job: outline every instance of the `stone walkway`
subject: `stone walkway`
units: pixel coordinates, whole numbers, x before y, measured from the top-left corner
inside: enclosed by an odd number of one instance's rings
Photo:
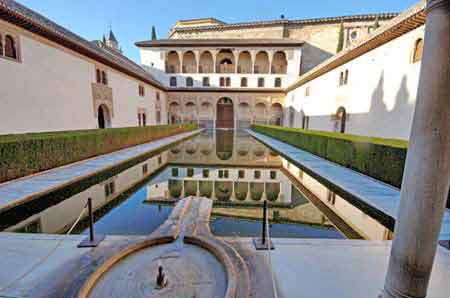
[[[362,174],[329,161],[285,143],[265,135],[248,130],[251,135],[264,144],[279,152],[286,157],[297,166],[301,165],[324,179],[329,183],[340,189],[344,190],[359,200],[364,202],[371,207],[395,219],[397,216],[400,199],[400,191],[396,188]],[[440,236],[441,241],[450,239],[450,211],[446,210]]]
[[[124,149],[111,153],[92,158],[57,168],[34,175],[21,178],[0,184],[0,212],[7,210],[26,201],[82,179],[100,172],[104,170],[137,157],[143,154],[160,149],[173,143],[190,137],[200,132],[200,130],[190,132],[182,133],[151,142]]]

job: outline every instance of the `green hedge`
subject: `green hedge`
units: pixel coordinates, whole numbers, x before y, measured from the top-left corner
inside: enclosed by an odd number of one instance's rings
[[[329,132],[306,130],[294,128],[289,128],[277,126],[255,125],[252,128],[257,132],[262,133],[329,160],[367,175],[397,187],[401,186],[403,171],[406,157],[408,142],[403,140],[376,138]]]
[[[0,135],[0,182],[7,181],[78,161],[155,140],[183,132],[192,130],[198,127],[194,124],[186,124],[184,125],[170,125],[139,127],[101,129],[21,134],[7,135]]]

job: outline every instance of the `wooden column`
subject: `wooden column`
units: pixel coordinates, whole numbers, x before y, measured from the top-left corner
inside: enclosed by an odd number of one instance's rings
[[[395,239],[392,246],[389,267],[384,286],[383,298],[403,298],[412,297],[417,298],[426,297],[431,272],[435,256],[450,183],[450,43],[450,0],[427,0],[427,18],[425,36],[425,44],[420,75],[418,93],[402,186],[400,208],[395,230]]]

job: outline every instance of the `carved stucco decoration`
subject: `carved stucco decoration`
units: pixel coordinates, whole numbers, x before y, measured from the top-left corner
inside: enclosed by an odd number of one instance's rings
[[[98,109],[101,105],[105,105],[111,113],[111,117],[114,117],[113,99],[113,95],[112,88],[109,87],[101,84],[93,83],[91,84],[92,90],[93,105],[94,113],[95,117],[98,117]]]

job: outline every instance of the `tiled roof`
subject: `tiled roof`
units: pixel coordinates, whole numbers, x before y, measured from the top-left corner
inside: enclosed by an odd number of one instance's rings
[[[36,12],[12,0],[0,0],[0,18],[41,36],[79,53],[92,59],[100,62],[128,75],[161,89],[166,89],[163,85],[140,66],[120,53],[112,53],[83,38],[55,23]]]
[[[288,47],[297,47],[302,46],[303,42],[299,40],[289,39],[283,39],[278,39],[169,39],[151,40],[136,42],[136,46],[141,47],[155,47],[174,46],[178,47],[189,46],[244,46],[273,47],[275,46]]]
[[[231,24],[215,25],[202,26],[182,27],[176,27],[172,28],[170,35],[176,32],[201,31],[206,31],[223,30],[241,28],[263,27],[290,24],[298,25],[307,24],[334,23],[344,21],[355,21],[374,20],[377,18],[380,20],[387,20],[396,17],[399,13],[380,13],[378,14],[368,14],[362,15],[342,16],[322,18],[318,18],[295,20],[282,19],[266,21],[246,22],[235,23]]]

